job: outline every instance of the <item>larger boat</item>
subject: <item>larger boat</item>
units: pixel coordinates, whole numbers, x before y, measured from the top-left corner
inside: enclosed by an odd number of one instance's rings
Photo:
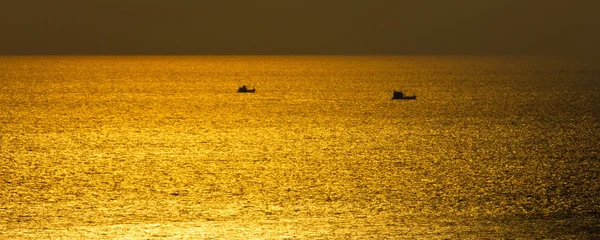
[[[254,87],[253,89],[249,89],[246,85],[242,85],[244,86],[239,87],[237,91],[239,93],[254,93],[255,91]]]
[[[416,100],[416,95],[406,95],[401,91],[394,91],[392,99],[395,100]]]

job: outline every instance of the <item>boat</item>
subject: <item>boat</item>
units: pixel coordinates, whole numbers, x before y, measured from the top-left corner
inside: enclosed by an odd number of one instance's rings
[[[416,100],[416,95],[406,95],[401,91],[394,91],[392,99],[395,100]]]
[[[242,85],[244,86],[239,87],[237,91],[239,93],[254,93],[256,91],[253,87],[253,89],[249,89],[246,85]]]

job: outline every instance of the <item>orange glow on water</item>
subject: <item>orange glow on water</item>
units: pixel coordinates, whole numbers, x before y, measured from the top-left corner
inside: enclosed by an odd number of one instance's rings
[[[537,59],[446,57],[215,56],[154,57],[2,57],[0,63],[0,145],[0,238],[233,238],[248,239],[283,238],[476,238],[517,236],[525,238],[575,236],[584,238],[597,236],[597,181],[599,168],[597,118],[598,89],[588,68],[574,70],[556,62]],[[393,89],[399,87],[418,90],[420,99],[402,102],[390,100]],[[256,94],[237,94],[237,86],[252,83],[258,88]]]

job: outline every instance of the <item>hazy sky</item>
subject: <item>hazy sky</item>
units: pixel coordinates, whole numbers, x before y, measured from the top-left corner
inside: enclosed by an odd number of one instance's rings
[[[1,0],[0,5],[0,54],[553,54],[600,55],[600,1],[596,0]]]

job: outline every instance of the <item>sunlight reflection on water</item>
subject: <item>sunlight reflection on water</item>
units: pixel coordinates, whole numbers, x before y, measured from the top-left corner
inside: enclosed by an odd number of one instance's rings
[[[0,97],[2,109],[0,215],[0,237],[13,238],[213,238],[220,239],[309,238],[585,238],[598,237],[599,131],[598,67],[543,59],[452,57],[333,57],[319,56],[246,57],[5,57],[1,65],[3,86]],[[399,88],[413,90],[420,97],[415,101],[391,101],[391,92]],[[254,94],[235,94],[240,84],[251,84],[258,89]]]

